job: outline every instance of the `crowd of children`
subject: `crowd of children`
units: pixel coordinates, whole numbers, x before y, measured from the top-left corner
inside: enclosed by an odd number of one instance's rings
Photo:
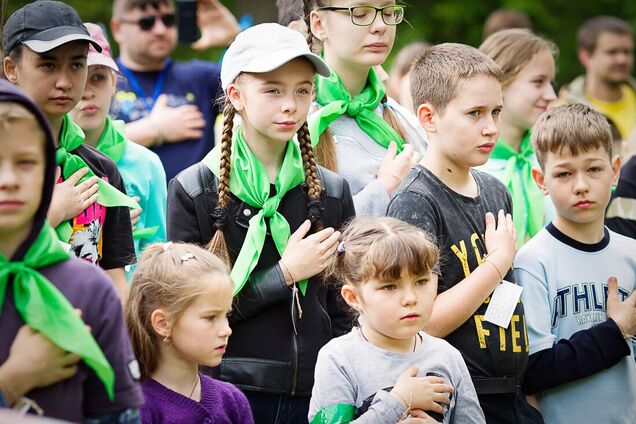
[[[489,423],[632,423],[636,421],[636,241],[605,227],[606,210],[621,169],[608,119],[585,104],[549,106],[556,98],[554,89],[556,46],[527,30],[511,29],[491,34],[478,49],[454,42],[422,47],[393,90],[409,89],[408,109],[388,97],[378,69],[390,53],[406,7],[391,1],[304,1],[303,12],[307,34],[271,22],[241,31],[226,51],[220,69],[222,137],[205,157],[168,181],[158,155],[127,138],[124,123],[108,116],[122,66],[113,59],[102,27],[81,21],[75,9],[59,1],[41,0],[15,11],[3,26],[4,79],[0,87],[0,405],[69,422],[105,423]],[[144,13],[174,8],[171,0],[129,2]],[[170,26],[170,15],[150,15],[153,24]]]

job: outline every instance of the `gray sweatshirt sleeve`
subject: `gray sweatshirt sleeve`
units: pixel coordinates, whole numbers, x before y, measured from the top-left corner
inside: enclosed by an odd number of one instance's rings
[[[340,347],[332,343],[323,347],[319,353],[315,369],[315,380],[311,397],[308,417],[310,422],[322,409],[335,405],[351,405],[355,407],[358,384],[354,374],[350,372],[352,369],[347,355]],[[374,399],[373,403],[363,415],[351,422],[358,424],[397,423],[404,411],[404,407],[396,397],[380,389]]]
[[[376,179],[365,186],[363,189],[353,196],[354,204],[357,216],[367,216],[378,217],[385,216],[388,204],[390,199],[383,185]]]

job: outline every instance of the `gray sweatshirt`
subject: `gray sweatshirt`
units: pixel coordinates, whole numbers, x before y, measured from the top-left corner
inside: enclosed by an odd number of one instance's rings
[[[444,416],[443,423],[470,424],[485,424],[485,419],[477,398],[475,390],[466,366],[459,352],[445,341],[421,332],[423,342],[416,352],[402,354],[390,352],[372,345],[361,336],[359,329],[355,328],[350,333],[332,340],[320,350],[315,369],[315,378],[309,410],[309,421],[322,409],[337,404],[355,405],[358,415],[368,406],[365,412],[352,422],[358,424],[388,424],[397,423],[405,409],[398,399],[389,393],[400,374],[413,365],[419,365],[418,377],[431,372],[441,375],[445,382],[453,386],[454,390]]]
[[[342,115],[331,124],[329,128],[334,136],[336,151],[338,172],[349,184],[352,193],[357,216],[384,216],[389,202],[389,195],[377,178],[378,170],[387,150],[375,141],[359,127],[355,119],[346,115]],[[414,115],[399,105],[393,100],[389,99],[388,104],[406,129],[407,141],[414,146],[416,151],[424,153],[427,143],[427,137],[425,131],[419,125]],[[380,103],[374,112],[382,117],[383,107]]]

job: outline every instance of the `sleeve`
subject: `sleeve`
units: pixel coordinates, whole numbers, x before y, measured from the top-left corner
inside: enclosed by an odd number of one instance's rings
[[[252,411],[249,403],[245,395],[241,391],[234,387],[233,393],[236,406],[236,410],[238,414],[238,419],[237,423],[246,424],[254,424],[254,420]]]
[[[527,394],[533,394],[571,382],[578,380],[613,366],[624,357],[630,354],[630,349],[617,325],[611,318],[591,328],[574,333],[570,338],[557,340],[551,332],[551,311],[547,288],[541,280],[525,269],[515,267],[515,275],[519,284],[523,287],[522,300],[524,305],[529,344],[529,357],[522,384],[522,390]]]
[[[455,390],[453,394],[455,397],[455,404],[451,416],[450,423],[464,423],[485,424],[485,417],[479,402],[473,383],[466,365],[460,353],[456,350],[453,355],[457,366],[457,380],[453,382]]]
[[[128,207],[108,207],[106,214],[103,237],[103,248],[102,257],[99,263],[100,267],[106,270],[118,268],[122,268],[135,262],[135,252],[132,234],[132,228],[130,216],[130,212]],[[119,171],[114,164],[108,163],[107,173],[108,172],[109,183],[123,193],[126,194],[125,186],[123,180]]]
[[[149,182],[148,193],[148,197],[145,210],[144,228],[148,228],[157,226],[158,230],[153,236],[146,238],[140,240],[140,251],[142,251],[146,245],[157,242],[164,242],[166,239],[166,218],[167,186],[166,175],[161,163],[157,157],[152,157],[148,164],[151,177]]]
[[[347,371],[348,361],[344,351],[326,345],[319,353],[315,369],[315,380],[311,397],[308,418],[311,423],[339,423],[343,421],[330,420],[327,411],[338,405],[355,407],[355,377]],[[374,401],[367,411],[358,418],[348,422],[360,424],[385,423],[395,423],[399,421],[404,411],[402,404],[393,396],[384,390],[380,390],[376,393]]]
[[[353,202],[358,215],[361,216],[370,216],[379,217],[384,216],[389,202],[389,196],[384,187],[377,179],[375,179],[364,187],[364,188],[353,196]]]
[[[107,276],[100,272],[96,280],[95,307],[90,310],[82,310],[86,322],[90,327],[97,342],[115,373],[115,395],[114,402],[110,402],[102,383],[92,369],[87,368],[87,378],[84,383],[84,409],[86,416],[97,417],[112,412],[122,411],[128,408],[138,408],[143,402],[142,392],[137,380],[139,377],[138,366],[131,347],[123,317],[122,305],[120,300]]]
[[[194,201],[186,192],[179,181],[176,178],[171,180],[168,188],[167,207],[167,236],[168,240],[195,243],[201,245],[208,243],[209,239],[204,239],[199,228],[199,223]]]

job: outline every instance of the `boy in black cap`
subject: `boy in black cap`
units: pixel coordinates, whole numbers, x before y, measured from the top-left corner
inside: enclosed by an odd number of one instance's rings
[[[81,99],[87,76],[86,58],[89,42],[100,52],[100,45],[92,40],[77,13],[72,7],[58,1],[37,1],[23,7],[12,14],[4,25],[3,50],[6,55],[3,62],[6,78],[26,91],[44,112],[53,130],[57,147],[56,160],[61,172],[48,213],[48,219],[62,241],[68,243],[70,251],[81,258],[99,265],[109,273],[122,297],[125,298],[126,284],[124,267],[134,261],[134,253],[129,208],[138,208],[138,203],[126,195],[122,179],[114,163],[108,158],[91,147],[83,145],[84,135],[80,128],[72,122],[67,114]]]

